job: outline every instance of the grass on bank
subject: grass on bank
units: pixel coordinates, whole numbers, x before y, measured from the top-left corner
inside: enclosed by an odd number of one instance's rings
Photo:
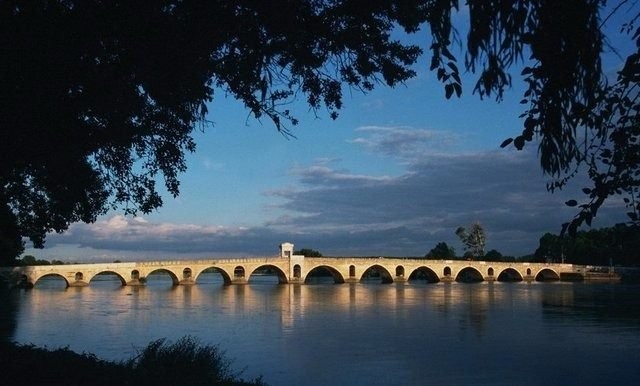
[[[8,342],[0,342],[0,384],[5,385],[166,385],[221,385],[229,386],[252,385],[266,385],[260,378],[250,381],[243,380],[238,373],[231,370],[231,362],[217,346],[200,344],[197,339],[187,336],[174,343],[168,343],[164,338],[150,343],[135,357],[127,361],[119,362],[106,361],[98,358],[93,354],[85,353],[79,354],[66,348],[62,348],[51,350],[30,345],[20,345]]]

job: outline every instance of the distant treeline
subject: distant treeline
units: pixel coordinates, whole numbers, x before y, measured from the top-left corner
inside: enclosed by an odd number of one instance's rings
[[[533,256],[534,261],[544,262],[549,261],[559,262],[563,260],[567,263],[590,265],[597,265],[636,266],[640,264],[640,227],[626,224],[618,224],[612,227],[579,231],[573,236],[562,236],[548,233],[541,237],[538,247]]]
[[[16,259],[15,263],[17,267],[18,266],[23,266],[46,265],[64,265],[64,262],[56,259],[50,261],[42,259],[37,259],[31,255],[25,255],[20,259]]]
[[[640,266],[640,227],[632,225],[618,224],[612,227],[579,231],[574,236],[546,233],[540,238],[538,248],[531,254],[518,257],[502,255],[499,251],[492,249],[479,259],[489,261],[514,262],[562,262],[574,264],[606,266],[612,265],[619,266]],[[434,259],[461,260],[473,259],[469,252],[459,257],[455,252],[454,248],[441,241],[422,258]]]

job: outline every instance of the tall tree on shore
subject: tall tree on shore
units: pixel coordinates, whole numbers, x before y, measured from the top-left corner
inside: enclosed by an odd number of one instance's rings
[[[25,1],[11,0],[0,3],[0,101],[0,220],[0,263],[10,263],[23,247],[22,238],[29,238],[36,247],[42,247],[48,231],[62,232],[75,221],[91,222],[110,209],[121,208],[127,213],[149,212],[163,205],[155,183],[160,178],[171,195],[179,194],[179,173],[186,171],[184,154],[195,150],[192,131],[207,126],[207,107],[217,89],[240,100],[256,118],[266,117],[286,136],[298,122],[287,104],[301,98],[316,112],[323,110],[332,118],[337,118],[345,88],[369,91],[379,84],[396,85],[416,75],[412,67],[420,56],[421,47],[394,40],[400,30],[411,35],[427,29],[430,36],[423,39],[431,55],[430,68],[443,85],[446,99],[463,94],[459,63],[451,48],[461,40],[452,21],[459,7],[458,0],[408,0],[400,2],[324,1],[236,1],[154,0],[148,1],[48,0]],[[525,83],[522,132],[502,144],[522,149],[529,142],[537,142],[542,170],[553,178],[549,190],[563,188],[582,166],[587,170],[592,185],[584,188],[585,201],[569,200],[566,205],[579,207],[578,216],[565,227],[573,233],[581,223],[589,223],[610,195],[624,195],[630,221],[640,222],[640,138],[638,84],[640,77],[640,30],[635,24],[640,13],[635,2],[621,0],[607,8],[605,0],[525,0],[503,1],[468,0],[468,35],[463,49],[464,69],[478,76],[472,91],[482,97],[501,99],[513,80],[509,70],[516,64]],[[606,42],[603,29],[613,11],[629,16],[622,33],[635,44],[614,81],[605,80],[600,62]]]
[[[456,229],[456,234],[460,239],[464,246],[466,251],[469,252],[474,259],[481,259],[484,255],[484,250],[486,242],[486,237],[485,232],[482,226],[477,222],[472,224],[468,231],[464,227],[460,227]]]

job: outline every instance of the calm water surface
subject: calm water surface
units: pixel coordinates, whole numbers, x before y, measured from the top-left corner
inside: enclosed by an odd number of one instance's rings
[[[164,337],[175,340],[185,335],[197,336],[202,342],[217,344],[234,360],[233,365],[247,379],[260,375],[272,385],[640,385],[640,286],[619,284],[546,283],[408,284],[404,285],[354,284],[277,285],[273,277],[257,277],[247,286],[223,286],[219,275],[202,275],[197,285],[173,287],[167,276],[151,277],[146,287],[121,287],[117,281],[107,276],[92,281],[89,287],[65,289],[61,281],[42,281],[31,291],[0,291],[0,335],[14,341],[52,347],[67,346],[76,351],[92,352],[105,359],[121,360],[130,358],[150,341]]]

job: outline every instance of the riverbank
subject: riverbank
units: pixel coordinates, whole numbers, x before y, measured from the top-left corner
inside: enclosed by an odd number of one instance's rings
[[[20,345],[9,342],[0,342],[0,364],[3,385],[51,385],[55,384],[100,386],[105,385],[149,385],[172,384],[240,386],[251,385],[266,385],[261,379],[246,381],[240,378],[240,374],[232,371],[228,360],[216,346],[202,345],[195,338],[185,337],[170,345],[164,340],[153,341],[134,358],[123,362],[115,362],[103,360],[90,353],[77,353],[66,348],[52,349],[42,348],[31,345]]]
[[[640,284],[640,267],[621,267],[623,268],[616,267],[615,272],[621,276],[621,281],[627,283],[633,283]]]

